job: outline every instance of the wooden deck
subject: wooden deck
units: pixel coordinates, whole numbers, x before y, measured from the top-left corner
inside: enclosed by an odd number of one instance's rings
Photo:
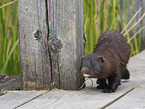
[[[50,91],[46,90],[47,91],[9,91],[5,94],[0,96],[0,109],[11,109],[15,108],[22,109],[98,109],[102,108],[113,109],[145,109],[145,51],[142,51],[142,52],[131,58],[130,59],[128,66],[131,76],[130,80],[126,81],[122,81],[121,86],[120,85],[115,93],[102,93],[101,90],[96,89],[95,79],[93,79],[93,87],[91,87],[92,82],[91,81],[91,80],[86,81],[86,85],[87,87],[82,90],[78,91],[60,90],[55,89]]]

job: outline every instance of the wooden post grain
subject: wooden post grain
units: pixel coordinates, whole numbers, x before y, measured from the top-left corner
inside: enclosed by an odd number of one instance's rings
[[[38,1],[32,0],[18,0],[19,20],[19,25],[20,47],[20,58],[21,82],[21,88],[26,90],[35,89],[50,89],[54,88],[65,89],[69,89],[73,90],[78,89],[82,85],[84,81],[84,76],[83,78],[79,71],[80,63],[80,56],[82,56],[84,51],[83,44],[83,0],[36,0]]]
[[[48,5],[48,14],[50,39],[53,40],[54,38],[54,44],[56,40],[58,40],[62,43],[59,45],[61,49],[59,50],[54,50],[51,49],[52,67],[52,80],[55,84],[54,87],[56,87],[64,89],[78,89],[81,85],[83,83],[84,79],[80,74],[79,69],[80,65],[80,56],[84,55],[83,54],[83,7],[83,0],[49,0]],[[55,48],[56,47],[52,47],[50,48]]]
[[[21,84],[21,88],[26,90],[33,89],[49,89],[49,85],[51,82],[51,70],[50,66],[49,55],[47,45],[47,34],[48,34],[46,18],[46,2],[43,0],[33,0],[20,0],[18,1],[19,21],[19,26],[20,46],[20,62]]]

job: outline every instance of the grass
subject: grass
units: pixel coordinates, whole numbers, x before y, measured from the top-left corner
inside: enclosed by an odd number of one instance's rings
[[[85,55],[92,53],[93,50],[100,34],[105,31],[108,30],[117,30],[121,32],[122,30],[121,25],[124,29],[127,24],[127,8],[128,0],[125,0],[124,18],[124,20],[121,11],[120,0],[84,0],[84,29],[85,33],[86,41]],[[127,32],[124,36],[128,41],[129,44],[131,48],[131,56],[135,55],[135,54],[140,52],[141,44],[141,39],[142,33],[141,35],[141,30],[138,32],[135,29],[135,27],[132,28],[133,32],[133,36],[134,36],[131,40],[131,36],[128,35],[130,34],[126,31],[129,29],[125,29],[124,32]],[[131,17],[133,17],[133,9],[132,11],[133,1],[135,0],[129,0],[130,7],[129,8],[131,13]],[[136,24],[135,23],[133,19],[132,21],[132,25]],[[136,36],[137,34],[135,33],[140,33],[139,34],[138,39]],[[139,28],[143,29],[142,27]]]
[[[124,29],[127,23],[127,6],[128,0],[125,0],[124,18],[123,18],[120,5],[120,0],[84,0],[84,30],[86,39],[85,50],[85,55],[92,53],[93,50],[100,34],[105,31],[115,29],[120,31],[121,32],[122,30],[121,25],[120,27],[121,24]],[[18,27],[18,16],[17,14],[18,4],[17,0],[0,0],[0,74],[17,75],[19,75],[20,69],[19,48]],[[140,52],[141,42],[141,37],[142,35],[141,30],[137,32],[133,26],[133,38],[127,33],[125,36],[129,43],[131,48],[131,56],[139,52]],[[133,17],[133,13],[132,8],[133,0],[129,0],[131,16]],[[128,29],[125,29],[123,33],[127,32]],[[139,36],[137,39],[136,34],[138,32]],[[132,25],[136,23],[132,20]],[[140,27],[140,29],[144,28]]]
[[[10,2],[13,0],[1,0],[0,2],[0,6],[4,6],[2,7],[0,7],[0,74],[17,75],[19,75],[20,69],[19,49],[18,45],[19,41],[18,36],[18,17],[17,13],[18,3],[14,1],[15,3],[12,4]],[[4,5],[8,3],[10,3],[6,6]]]

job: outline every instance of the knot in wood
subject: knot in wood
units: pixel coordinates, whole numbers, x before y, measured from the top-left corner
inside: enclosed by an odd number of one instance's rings
[[[39,30],[37,30],[34,34],[34,39],[38,40],[39,39],[41,38],[42,34],[43,33]]]
[[[63,45],[59,39],[55,37],[54,38],[50,38],[49,41],[49,46],[51,49],[52,50],[56,52],[60,52],[60,48],[61,49]]]

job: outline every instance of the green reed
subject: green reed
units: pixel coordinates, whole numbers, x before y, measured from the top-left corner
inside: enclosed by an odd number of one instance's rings
[[[18,33],[18,17],[17,13],[18,3],[16,2],[12,4],[4,7],[0,8],[0,74],[17,75],[19,75],[20,69],[19,49],[18,44],[19,46]],[[10,2],[10,0],[1,0],[0,2],[0,6],[2,6]]]
[[[120,0],[84,0],[84,29],[85,33],[86,41],[85,55],[92,53],[93,50],[100,34],[105,31],[107,30],[111,30],[115,29],[121,32],[122,31],[121,26],[124,27],[127,25],[127,6],[128,0],[125,1],[124,18],[123,20],[120,3]],[[131,48],[131,56],[135,54],[140,52],[141,42],[141,33],[140,31],[138,39],[137,37],[133,38],[133,40],[129,42],[129,44]],[[132,8],[133,4],[133,0],[129,0],[130,6],[131,17],[133,17],[133,13]],[[128,35],[130,34],[126,34],[125,36],[127,40],[130,40],[131,36]],[[134,27],[133,30],[133,34],[137,33],[136,32]],[[132,26],[134,23],[134,19],[132,22]],[[126,28],[125,33],[127,30]]]

